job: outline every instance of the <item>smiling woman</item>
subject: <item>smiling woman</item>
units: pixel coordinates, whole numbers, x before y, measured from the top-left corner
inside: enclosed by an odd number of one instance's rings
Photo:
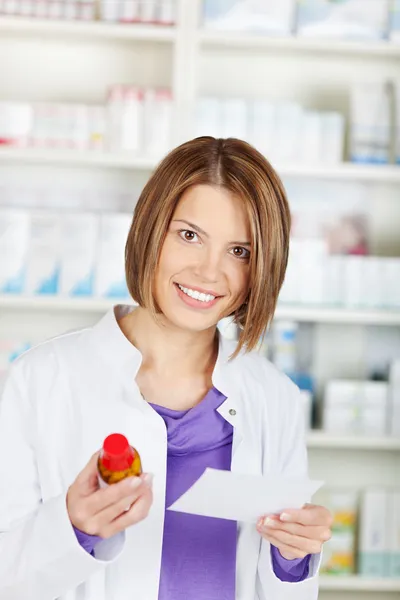
[[[22,355],[13,365],[0,406],[0,456],[7,457],[13,447],[13,460],[0,460],[0,599],[5,600],[111,600],[165,600],[317,600],[321,546],[330,536],[331,516],[323,506],[276,506],[276,514],[260,514],[256,523],[224,518],[210,506],[205,514],[188,514],[168,509],[209,469],[277,478],[307,477],[307,465],[302,404],[298,388],[254,349],[272,319],[288,260],[290,213],[282,183],[266,159],[253,148],[240,140],[202,137],[179,146],[162,161],[145,187],[136,206],[126,246],[126,272],[129,289],[139,306],[115,306],[93,327],[59,336]],[[145,472],[100,490],[97,477],[98,451],[104,438],[115,431],[123,435],[139,452]],[[231,314],[242,330],[238,345],[219,335],[218,320]],[[268,506],[264,496],[259,505]]]
[[[244,347],[251,351],[255,347],[273,316],[287,266],[291,218],[284,188],[279,177],[267,160],[249,144],[237,139],[215,139],[211,137],[201,137],[186,143],[173,150],[161,163],[145,187],[138,201],[126,246],[126,278],[131,295],[138,304],[150,310],[154,316],[161,313],[174,322],[202,330],[213,325],[221,318],[233,314],[242,331],[235,355]]]

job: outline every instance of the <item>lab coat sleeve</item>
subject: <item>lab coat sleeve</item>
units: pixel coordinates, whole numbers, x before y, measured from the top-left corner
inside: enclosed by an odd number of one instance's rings
[[[123,544],[121,536],[104,541],[96,559],[89,555],[78,542],[68,516],[65,493],[42,503],[35,451],[36,440],[35,411],[31,403],[21,364],[18,360],[12,369],[0,402],[0,600],[53,600],[74,588],[104,567],[105,563],[118,555]]]
[[[288,476],[308,476],[308,466],[304,420],[302,408],[302,401],[298,388],[289,379],[282,375],[279,388],[279,403],[278,424],[280,433],[277,454],[278,471],[282,474]],[[318,596],[318,573],[322,554],[312,555],[310,560],[308,577],[300,582],[281,582],[273,571],[270,544],[262,539],[258,572],[258,593],[260,600],[316,600]]]

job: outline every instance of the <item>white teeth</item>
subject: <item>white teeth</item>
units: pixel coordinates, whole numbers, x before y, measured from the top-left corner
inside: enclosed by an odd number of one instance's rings
[[[209,302],[215,299],[215,296],[208,294],[201,293],[197,291],[193,290],[189,288],[186,288],[178,284],[178,287],[187,295],[197,300],[204,302]]]

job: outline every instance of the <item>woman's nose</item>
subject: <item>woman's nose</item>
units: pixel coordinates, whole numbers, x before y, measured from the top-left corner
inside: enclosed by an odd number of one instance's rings
[[[198,277],[204,281],[213,282],[217,282],[220,276],[221,262],[221,258],[219,253],[210,251],[208,250],[203,253],[196,266],[196,273]]]

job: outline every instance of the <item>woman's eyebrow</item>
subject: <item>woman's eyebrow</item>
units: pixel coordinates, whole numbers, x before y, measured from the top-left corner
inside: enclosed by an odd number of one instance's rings
[[[180,219],[175,219],[171,222],[178,222],[186,224],[189,228],[203,235],[208,238],[210,237],[208,233],[198,226],[197,225],[186,220]],[[248,242],[232,241],[230,243],[235,245],[242,246],[246,246],[250,247],[252,242]]]

